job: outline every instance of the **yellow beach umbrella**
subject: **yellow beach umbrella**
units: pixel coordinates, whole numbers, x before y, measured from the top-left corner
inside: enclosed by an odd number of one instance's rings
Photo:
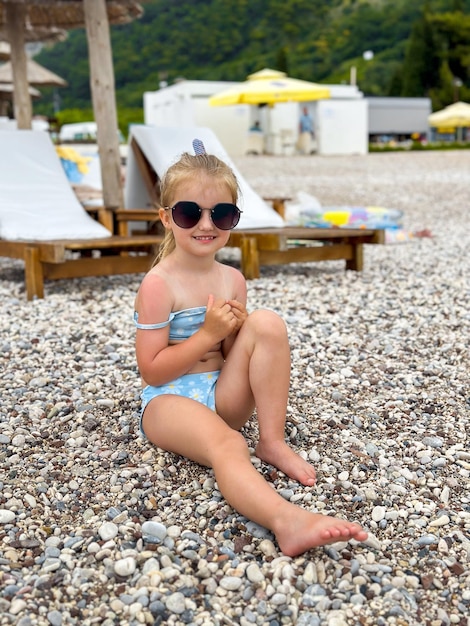
[[[249,104],[253,105],[266,104],[271,105],[284,102],[303,102],[322,99],[328,99],[331,91],[325,86],[315,83],[288,77],[285,73],[266,68],[248,76],[247,80],[216,94],[209,99],[209,104],[213,106],[221,106],[241,104]]]
[[[470,127],[470,104],[463,102],[457,102],[448,106],[441,110],[431,114],[428,118],[428,122],[430,126],[444,130],[452,130],[458,127]]]

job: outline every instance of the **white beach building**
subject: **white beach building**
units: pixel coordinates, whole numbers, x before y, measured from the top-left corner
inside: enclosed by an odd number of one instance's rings
[[[252,152],[261,152],[278,155],[296,153],[299,119],[303,106],[307,108],[314,121],[315,139],[312,143],[312,150],[323,155],[365,154],[368,150],[368,104],[361,91],[354,85],[327,85],[331,93],[331,99],[299,103],[295,102],[281,103],[272,107],[251,105],[209,106],[209,97],[239,83],[216,81],[192,81],[188,80],[144,94],[144,124],[155,126],[204,126],[213,130],[230,156],[237,156]],[[250,131],[255,121],[259,122],[262,132]]]

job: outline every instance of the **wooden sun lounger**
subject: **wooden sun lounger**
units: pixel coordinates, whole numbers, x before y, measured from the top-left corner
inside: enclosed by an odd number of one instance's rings
[[[364,244],[375,244],[384,243],[384,230],[357,229],[286,227],[279,228],[233,231],[230,238],[229,245],[241,248],[241,269],[247,280],[260,277],[260,265],[281,265],[289,263],[302,263],[344,259],[348,270],[363,271],[363,264]]]
[[[25,265],[25,283],[27,299],[44,298],[44,281],[70,278],[124,274],[148,271],[157,253],[162,237],[155,235],[135,235],[130,237],[114,236],[98,239],[38,241],[14,241],[0,240],[0,256],[14,258],[23,260]],[[100,257],[91,256],[98,253]]]
[[[362,271],[364,263],[364,244],[384,244],[384,230],[374,229],[313,228],[287,226],[282,228],[269,228],[248,230],[242,229],[232,231],[228,246],[241,248],[241,271],[248,280],[260,277],[260,267],[264,265],[283,265],[289,263],[303,263],[330,260],[346,260],[346,270]],[[128,221],[155,223],[159,221],[157,209],[141,209],[127,210],[123,209],[114,212],[119,234],[127,234]],[[283,211],[284,198],[270,198],[275,209]]]

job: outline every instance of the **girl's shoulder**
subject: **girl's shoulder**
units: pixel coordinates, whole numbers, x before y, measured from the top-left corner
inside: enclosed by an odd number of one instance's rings
[[[229,287],[228,291],[230,292],[230,298],[242,299],[246,297],[246,281],[243,275],[240,270],[231,266],[225,264],[221,264],[221,266],[224,278],[224,284]]]
[[[143,279],[139,290],[144,292],[150,288],[153,292],[155,289],[162,290],[170,289],[170,285],[171,285],[168,274],[163,270],[157,266],[156,266],[146,273]]]
[[[245,282],[245,279],[241,271],[234,267],[229,265],[224,264],[222,265],[224,269],[224,270],[231,279],[236,282]]]
[[[148,305],[152,302],[159,301],[173,301],[173,293],[168,276],[162,269],[155,265],[144,277],[140,285],[136,298],[136,303],[135,307],[137,311],[144,304]]]

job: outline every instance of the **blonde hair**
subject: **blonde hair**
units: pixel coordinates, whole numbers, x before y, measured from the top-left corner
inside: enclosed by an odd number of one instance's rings
[[[239,192],[238,182],[231,168],[224,162],[214,155],[200,154],[195,156],[185,152],[177,162],[170,166],[162,178],[160,184],[160,207],[170,207],[179,186],[200,176],[206,176],[212,178],[215,182],[225,184],[231,193],[233,203],[236,204]],[[164,238],[153,266],[154,266],[173,251],[176,246],[172,230],[166,229]]]

